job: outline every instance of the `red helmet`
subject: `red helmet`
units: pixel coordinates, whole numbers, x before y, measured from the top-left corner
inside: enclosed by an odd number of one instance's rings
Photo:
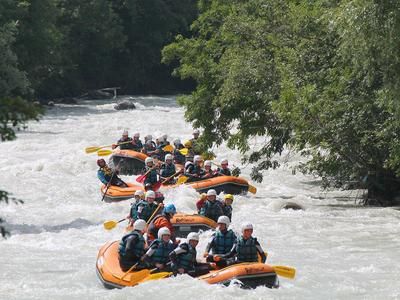
[[[98,159],[97,161],[97,165],[100,167],[105,165],[106,163],[104,159]]]

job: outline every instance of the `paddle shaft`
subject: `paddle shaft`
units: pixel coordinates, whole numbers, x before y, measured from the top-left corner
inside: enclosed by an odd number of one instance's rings
[[[180,173],[180,171],[177,172],[170,176],[165,179],[162,183],[163,184],[167,182],[172,178]]]

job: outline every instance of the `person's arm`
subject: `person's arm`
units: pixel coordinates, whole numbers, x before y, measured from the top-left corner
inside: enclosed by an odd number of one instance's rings
[[[103,184],[107,185],[108,183],[108,182],[105,177],[104,172],[103,172],[100,170],[98,170],[97,174],[98,178]]]
[[[228,253],[221,255],[217,255],[223,259],[227,259],[232,257],[236,255],[237,253],[237,242],[235,242],[231,249]]]
[[[135,245],[137,242],[137,236],[135,235],[133,235],[128,238],[126,243],[125,250],[126,256],[127,256],[134,259],[140,259],[140,257],[137,257],[132,250],[134,249]]]
[[[257,240],[258,239],[255,239],[255,243],[256,245],[257,251],[261,257],[262,264],[263,262],[264,264],[266,260],[266,256],[264,252],[264,251],[261,246]]]
[[[211,249],[211,248],[215,246],[215,234],[213,234],[213,235],[206,247],[205,251],[203,256],[206,257],[207,257]]]
[[[181,254],[187,253],[188,251],[187,245],[180,245],[169,254],[169,257],[172,263],[175,265],[177,264],[177,256]]]

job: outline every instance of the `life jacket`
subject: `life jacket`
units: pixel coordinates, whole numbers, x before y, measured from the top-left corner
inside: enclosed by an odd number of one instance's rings
[[[142,141],[140,139],[136,141],[134,140],[133,139],[134,144],[132,144],[133,149],[132,150],[139,152],[143,147]]]
[[[224,215],[222,207],[222,204],[217,200],[216,200],[213,202],[207,200],[201,210],[201,214],[217,222],[218,218],[223,215]]]
[[[221,174],[227,176],[231,176],[231,170],[229,168],[225,169],[221,168],[218,168],[217,171],[221,176]]]
[[[163,214],[156,216],[150,223],[147,230],[147,235],[148,241],[154,240],[157,238],[158,234],[158,230],[162,227],[166,227],[170,230],[172,239],[174,236],[174,229],[169,219]]]
[[[252,237],[247,240],[244,240],[243,237],[238,238],[236,249],[238,261],[243,262],[257,262],[258,260],[258,255],[256,244],[257,239]]]
[[[174,249],[174,245],[172,241],[171,240],[167,243],[166,243],[159,239],[155,239],[152,243],[150,247],[152,248],[156,246],[155,252],[153,253],[151,257],[151,261],[154,263],[158,263],[165,264],[169,261],[169,255]]]
[[[156,150],[156,146],[155,142],[152,141],[150,144],[146,142],[143,147],[144,148],[146,152],[151,152]]]
[[[156,169],[152,169],[146,176],[145,181],[144,179],[144,184],[146,184],[150,183],[152,185],[158,182],[158,175]],[[148,166],[147,168],[146,166],[146,173],[149,169]]]
[[[122,137],[119,141],[118,139],[118,144],[123,143],[125,143],[118,146],[121,148],[119,149],[124,150],[133,150],[134,148],[133,144],[131,143],[126,143],[128,142],[132,142],[132,138],[128,138],[125,140],[123,140]]]
[[[213,254],[225,254],[229,252],[232,248],[237,238],[235,234],[232,230],[228,230],[224,233],[223,233],[218,230],[215,234],[214,239],[214,245],[211,250]]]
[[[147,222],[157,208],[158,206],[157,204],[153,202],[152,204],[149,203],[145,200],[141,200],[137,205],[137,209],[139,206],[143,206],[143,208],[139,215],[138,211],[136,215]]]
[[[188,243],[184,243],[179,246],[179,247],[186,250],[188,252],[177,255],[177,262],[178,268],[182,268],[186,271],[193,269],[196,262],[196,258],[197,254],[196,249],[193,247]]]
[[[112,169],[107,166],[103,166],[105,167],[101,167],[100,169],[101,173],[102,171],[105,177],[110,177],[110,179],[113,173]]]
[[[174,162],[177,164],[184,164],[185,162],[185,156],[181,153],[180,153],[179,149],[183,149],[185,147],[181,144],[177,146],[173,153],[174,157]]]
[[[231,205],[229,205],[223,204],[223,211],[224,215],[228,217],[231,221],[232,215],[232,211],[233,209]]]
[[[170,164],[164,164],[161,168],[161,176],[165,177],[169,177],[176,173],[175,165],[172,163]]]
[[[140,199],[139,201],[137,201],[131,204],[130,215],[130,216],[133,220],[137,220],[138,219],[137,215],[137,211],[138,205],[141,201]]]
[[[136,231],[132,231],[124,236],[122,238],[119,245],[119,249],[118,251],[121,259],[127,261],[133,261],[135,256],[137,260],[138,259],[144,255],[145,251],[145,241],[143,236],[140,232]],[[126,247],[127,239],[134,235],[138,236],[137,237],[137,242],[136,242],[132,253],[126,253]]]

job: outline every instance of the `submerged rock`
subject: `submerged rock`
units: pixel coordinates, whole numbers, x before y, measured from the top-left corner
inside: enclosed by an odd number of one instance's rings
[[[287,209],[300,210],[304,210],[304,208],[300,205],[296,203],[292,202],[288,202],[284,204],[281,209]]]
[[[129,101],[123,101],[119,103],[117,103],[114,107],[114,109],[119,110],[129,110],[134,109],[136,108],[135,104]]]

